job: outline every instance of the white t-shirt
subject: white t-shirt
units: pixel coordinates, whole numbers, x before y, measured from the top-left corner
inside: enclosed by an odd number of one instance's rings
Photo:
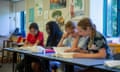
[[[86,44],[88,37],[81,37],[79,40],[78,47],[83,49],[86,48]]]
[[[71,47],[73,43],[73,37],[70,37],[70,36],[64,40],[63,43],[64,46]]]
[[[63,43],[64,46],[71,47],[73,43],[74,38],[73,37],[69,37],[65,39]],[[79,40],[78,47],[83,48],[85,48],[85,43],[86,45],[87,38],[83,37],[82,36]]]

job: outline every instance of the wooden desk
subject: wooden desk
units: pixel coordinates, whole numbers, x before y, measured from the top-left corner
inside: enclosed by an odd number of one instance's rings
[[[120,44],[113,43],[109,43],[109,47],[110,47],[113,53],[113,54],[120,53]]]

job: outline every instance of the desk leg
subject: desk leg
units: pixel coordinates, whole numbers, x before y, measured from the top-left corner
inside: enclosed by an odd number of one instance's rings
[[[74,72],[74,66],[73,65],[65,64],[65,72]]]
[[[28,72],[28,67],[27,69],[28,66],[27,57],[28,56],[24,55],[24,65],[25,69],[24,67],[25,70],[23,71]]]
[[[46,60],[45,63],[47,71],[47,72],[51,72],[50,69],[50,61],[48,60]]]
[[[12,65],[12,72],[14,72],[14,60],[15,56],[14,55],[16,54],[13,53]]]
[[[24,71],[27,72],[32,72],[31,65],[32,61],[30,60],[30,56],[24,54]]]
[[[13,52],[13,58],[12,62],[13,60],[12,65],[13,63],[12,67],[13,65],[12,69],[12,72],[15,72],[15,64],[14,63],[16,63],[17,59],[17,53],[15,52]]]
[[[16,54],[17,53],[13,52],[13,56],[12,65],[12,72],[15,72],[15,67],[14,63],[16,62]]]
[[[2,67],[1,63],[0,65],[0,69]]]

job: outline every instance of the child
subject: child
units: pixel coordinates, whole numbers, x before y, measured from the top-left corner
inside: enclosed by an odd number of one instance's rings
[[[60,29],[58,24],[54,21],[49,21],[46,25],[46,31],[48,35],[46,46],[47,47],[56,47],[58,44],[61,38],[63,33],[62,33],[61,29]],[[50,61],[50,67],[52,67],[52,72],[55,72],[56,68],[57,68],[58,62],[54,61]],[[46,59],[46,63],[49,64],[49,63]],[[48,67],[49,69],[49,66]]]
[[[59,42],[62,36],[62,34],[63,34],[58,25],[55,21],[49,21],[46,25],[46,31],[48,35],[46,46],[47,47],[52,47],[57,46],[57,45]]]
[[[68,51],[66,52],[71,51],[77,51],[78,49],[78,47],[79,46],[80,48],[84,48],[83,47],[86,41],[86,38],[82,37],[81,36],[79,42],[78,46],[77,47],[77,44],[74,44],[74,39],[79,37],[77,37],[78,35],[77,24],[76,23],[72,21],[68,21],[65,25],[65,32],[62,37],[58,45],[58,47],[63,47],[64,46],[69,47],[73,47],[69,49],[65,51]]]
[[[29,27],[29,31],[30,31],[27,36],[24,46],[24,47],[29,46],[38,46],[36,45],[44,46],[43,42],[44,44],[44,40],[43,33],[39,31],[39,27],[38,27],[37,23],[31,23]],[[40,72],[39,69],[39,65],[37,64],[39,61],[39,59],[35,59],[30,57],[31,56],[28,56],[25,58],[30,60],[28,61],[27,61],[32,67],[32,69],[36,72]],[[16,66],[16,70],[18,70],[20,72],[24,72],[24,59]],[[31,63],[32,63],[32,64],[31,65]]]
[[[39,28],[37,24],[36,23],[32,23],[29,28],[29,32],[30,31],[27,36],[27,40],[25,42],[25,46],[38,46],[36,45],[44,46],[43,42],[44,44],[44,38],[43,33],[39,31]]]
[[[72,56],[75,58],[104,58],[111,59],[112,57],[112,55],[110,49],[107,44],[107,42],[105,38],[101,33],[97,32],[90,19],[88,18],[85,18],[81,19],[78,23],[78,35],[80,36],[87,37],[86,49],[85,47],[84,52],[80,53],[82,52],[77,53]]]

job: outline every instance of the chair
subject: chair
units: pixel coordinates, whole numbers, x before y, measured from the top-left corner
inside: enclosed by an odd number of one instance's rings
[[[120,53],[116,53],[118,54],[114,54],[113,56],[115,60],[120,60]]]
[[[5,62],[9,62],[11,60],[11,56],[12,56],[10,52],[4,51],[4,48],[13,47],[12,41],[8,40],[4,40],[3,43],[2,56],[1,62],[4,63]],[[5,60],[4,61],[4,59],[5,59]]]

